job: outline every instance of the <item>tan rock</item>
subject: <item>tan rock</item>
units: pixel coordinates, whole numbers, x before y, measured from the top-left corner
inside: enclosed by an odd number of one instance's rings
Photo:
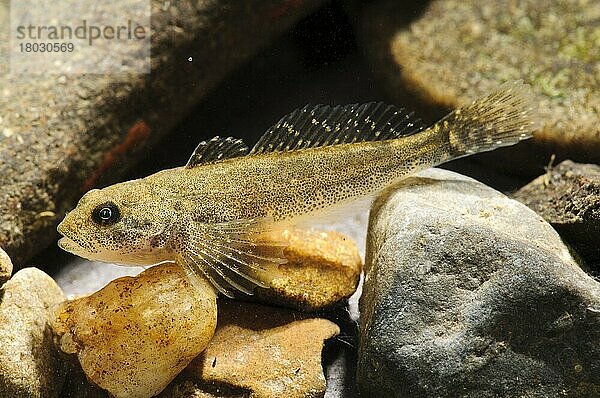
[[[176,264],[163,264],[151,268],[134,277],[119,278],[92,295],[66,303],[58,313],[54,328],[60,348],[67,353],[77,354],[80,363],[89,380],[117,397],[151,397],[162,391],[177,374],[206,347],[214,332],[216,323],[216,296],[211,286],[207,282],[202,290],[195,290],[189,283],[183,271]]]
[[[219,315],[218,326],[214,336],[207,348],[187,369],[204,384],[230,386],[233,392],[249,390],[252,398],[286,398],[323,397],[326,386],[321,363],[321,352],[325,340],[339,333],[339,327],[328,320],[308,317],[304,314],[256,304],[227,301],[219,301]]]
[[[256,296],[259,300],[288,306],[299,309],[312,311],[332,306],[351,296],[356,289],[362,269],[362,261],[355,243],[352,239],[338,232],[329,232],[296,229],[283,232],[283,240],[289,242],[289,246],[283,251],[288,263],[279,266],[281,276],[272,281],[270,289],[257,289]]]
[[[51,308],[66,299],[61,290],[49,276],[37,268],[25,268],[15,274],[0,290],[0,397],[15,398],[50,398],[59,396],[64,379],[63,364],[53,343],[49,323],[51,315]]]
[[[0,248],[0,286],[9,279],[12,273],[13,269],[13,265],[10,258],[2,248]]]

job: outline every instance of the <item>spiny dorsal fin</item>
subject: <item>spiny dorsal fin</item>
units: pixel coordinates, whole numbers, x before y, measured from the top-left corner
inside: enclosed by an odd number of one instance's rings
[[[241,140],[230,137],[224,138],[217,136],[209,140],[200,142],[194,151],[187,163],[185,168],[192,168],[197,165],[220,161],[228,158],[232,158],[246,155],[248,152],[248,148]]]
[[[414,119],[412,114],[407,114],[401,109],[381,103],[372,103],[333,106],[325,105],[308,105],[285,116],[265,133],[251,151],[250,154],[277,152],[357,142],[385,140],[413,134],[423,129],[420,120]]]

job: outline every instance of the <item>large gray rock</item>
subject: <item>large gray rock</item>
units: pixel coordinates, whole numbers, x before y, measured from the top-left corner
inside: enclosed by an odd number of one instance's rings
[[[63,292],[50,277],[36,268],[26,268],[16,273],[0,290],[0,396],[14,398],[50,398],[59,396],[64,378],[64,366],[53,343],[52,333],[49,324],[49,318],[54,306],[64,300]]]
[[[172,1],[152,0],[151,74],[137,75],[140,60],[133,56],[124,60],[125,73],[56,75],[52,74],[14,74],[1,69],[7,57],[1,55],[4,44],[9,42],[6,29],[0,29],[0,245],[11,257],[15,266],[20,268],[34,255],[54,240],[56,225],[86,190],[117,181],[148,147],[172,129],[191,107],[231,71],[297,20],[316,8],[323,0],[292,1],[286,0],[198,0]],[[8,0],[0,0],[0,27],[9,26]],[[98,4],[98,13],[109,4]],[[140,4],[135,0],[126,0],[133,4]],[[191,133],[209,134],[200,130]]]
[[[366,396],[411,397],[544,397],[575,396],[596,397],[600,395],[600,284],[580,269],[554,230],[540,217],[523,205],[469,178],[441,170],[430,170],[408,180],[396,190],[391,190],[376,202],[371,215],[367,247],[366,278],[360,304],[361,309],[358,378],[359,386]]]
[[[565,241],[570,244],[593,270],[600,271],[600,166],[593,164],[581,164],[570,161],[564,161],[517,191],[512,196],[535,211],[553,226]]]

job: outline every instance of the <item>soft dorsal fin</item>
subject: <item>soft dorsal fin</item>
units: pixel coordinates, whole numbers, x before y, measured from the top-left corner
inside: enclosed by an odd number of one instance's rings
[[[186,168],[192,168],[197,165],[220,161],[228,158],[232,158],[246,155],[248,152],[248,148],[241,140],[230,137],[224,138],[217,136],[209,140],[200,142],[192,154],[186,165]]]
[[[325,105],[312,106],[308,105],[285,116],[265,133],[251,151],[250,154],[286,151],[356,142],[385,140],[413,134],[423,129],[419,119],[413,119],[413,114],[407,114],[401,109],[381,103],[371,102],[372,103],[333,106]]]

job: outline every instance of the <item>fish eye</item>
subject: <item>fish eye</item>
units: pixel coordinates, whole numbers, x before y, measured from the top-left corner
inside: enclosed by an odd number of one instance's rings
[[[97,224],[105,226],[115,224],[120,218],[120,212],[117,206],[112,202],[107,202],[96,207],[92,213],[92,218]]]

